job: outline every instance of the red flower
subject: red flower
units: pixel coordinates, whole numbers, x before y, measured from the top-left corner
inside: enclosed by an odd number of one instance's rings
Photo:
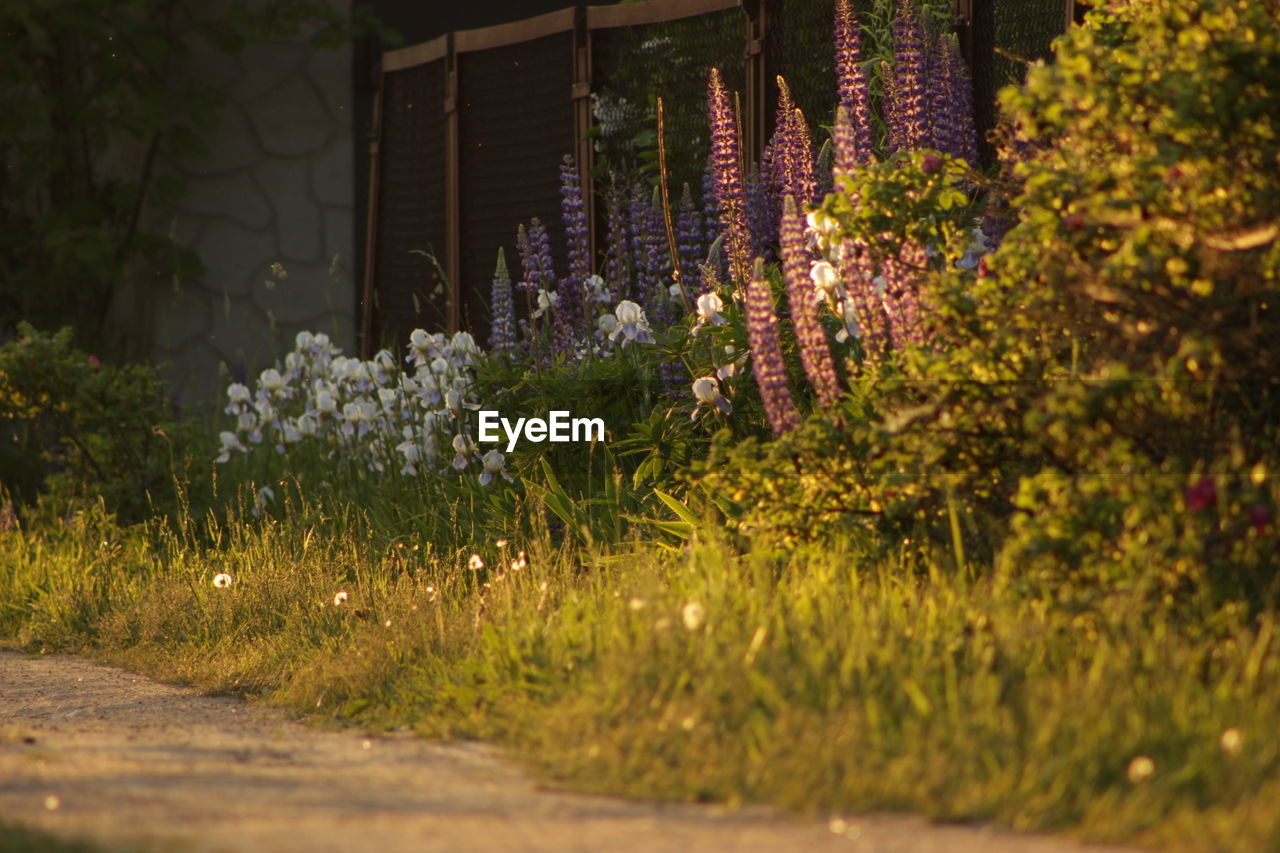
[[[1272,522],[1272,514],[1270,508],[1264,504],[1260,503],[1256,503],[1249,509],[1249,527],[1260,533],[1264,531]]]
[[[1187,488],[1185,494],[1188,507],[1193,511],[1199,512],[1213,505],[1217,499],[1216,484],[1211,477],[1205,476],[1194,485]]]

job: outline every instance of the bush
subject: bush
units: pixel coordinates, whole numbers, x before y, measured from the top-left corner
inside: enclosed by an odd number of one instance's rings
[[[129,522],[176,508],[175,462],[184,459],[184,451],[199,434],[194,424],[177,424],[153,368],[137,365],[113,366],[72,347],[70,328],[49,335],[22,323],[19,338],[0,347],[0,484],[20,498],[32,501],[42,488],[70,497],[101,497],[109,510]]]

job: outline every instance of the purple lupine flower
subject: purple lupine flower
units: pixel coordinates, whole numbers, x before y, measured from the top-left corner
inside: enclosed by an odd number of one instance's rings
[[[859,149],[855,131],[850,116],[849,108],[841,103],[837,108],[832,133],[832,140],[835,150],[834,170],[841,174],[848,174],[856,163],[860,162],[858,158]]]
[[[753,231],[758,228],[771,235],[777,235],[782,209],[782,199],[786,194],[795,192],[795,187],[789,182],[793,169],[791,161],[793,153],[789,135],[792,112],[794,108],[789,86],[780,74],[776,79],[779,93],[774,132],[766,146],[761,158],[765,192],[762,198],[754,200],[749,198],[749,205],[758,205],[760,209],[753,211],[753,218],[759,222],[752,222]]]
[[[766,261],[770,260],[772,253],[767,247],[777,232],[777,219],[774,211],[777,194],[759,169],[752,168],[746,179],[746,204],[748,228],[751,237],[750,250],[753,255],[765,257]]]
[[[566,155],[560,168],[562,216],[565,227],[569,261],[568,273],[559,283],[557,290],[558,296],[557,316],[563,315],[563,321],[572,335],[580,332],[588,298],[585,292],[586,282],[591,273],[591,265],[588,228],[579,172],[571,156]]]
[[[949,93],[947,111],[950,116],[949,122],[955,134],[953,155],[965,160],[976,168],[979,156],[972,80],[966,63],[960,52],[958,44],[954,39],[948,39],[943,59],[943,71]]]
[[[923,343],[923,333],[918,282],[918,271],[928,261],[924,248],[912,242],[900,247],[898,257],[886,259],[881,266],[881,279],[883,283],[882,298],[889,321],[889,335],[895,350],[901,352],[910,344]]]
[[[948,124],[947,108],[951,97],[944,74],[944,51],[946,46],[944,38],[931,24],[922,28],[924,49],[924,78],[926,112],[928,119],[926,126],[926,147],[949,153],[954,134]]]
[[[512,294],[511,280],[502,248],[500,247],[492,286],[491,303],[492,326],[490,340],[490,349],[496,352],[510,352],[516,349],[516,325]]]
[[[607,240],[606,279],[608,287],[618,300],[631,299],[631,270],[628,228],[625,214],[623,193],[620,188],[615,187],[609,191],[607,202],[608,207],[607,220]]]
[[[714,159],[709,154],[703,173],[701,195],[703,214],[704,242],[708,247],[715,241],[720,234],[719,215],[719,208],[716,198],[716,190],[714,164]]]
[[[904,125],[901,119],[901,107],[898,87],[893,64],[884,60],[881,65],[883,90],[882,103],[883,118],[887,129],[886,146],[889,154],[905,148],[903,136]]]
[[[677,252],[680,261],[681,279],[688,293],[696,292],[693,285],[698,269],[698,265],[702,258],[702,246],[700,217],[694,203],[689,185],[685,183],[683,188],[675,224],[677,247]]]
[[[866,162],[873,154],[872,124],[869,87],[865,71],[862,66],[861,28],[849,0],[837,0],[835,16],[835,54],[837,78],[838,102],[848,113],[851,133],[846,142],[844,168],[848,169],[854,163]],[[841,167],[840,150],[837,146],[837,167]]]
[[[817,199],[817,184],[812,143],[808,126],[802,111],[797,107],[792,110],[788,121],[787,136],[789,172],[786,181],[786,187],[792,191],[785,194],[794,195],[800,204],[813,204]]]
[[[872,364],[877,363],[888,345],[888,321],[883,300],[875,282],[875,269],[870,260],[865,246],[857,242],[849,245],[845,255],[836,264],[837,278],[844,284],[851,313],[858,326],[864,359]]]
[[[642,303],[651,318],[661,327],[669,326],[673,320],[672,304],[666,289],[671,275],[671,261],[663,217],[660,190],[655,187],[647,204],[644,208],[644,229],[643,233],[645,274],[648,284],[648,292],[642,292]]]
[[[826,408],[835,404],[841,394],[825,332],[819,320],[814,300],[815,293],[810,273],[810,253],[806,247],[805,224],[793,196],[787,196],[784,200],[780,237],[780,247],[792,321],[805,372],[815,389],[821,407]]]
[[[627,201],[627,211],[630,265],[634,275],[633,284],[633,293],[638,303],[645,303],[653,285],[649,273],[647,258],[647,247],[650,240],[646,235],[650,218],[648,214],[649,198],[643,187],[638,184],[633,186]]]
[[[526,231],[521,225],[521,232],[524,236],[522,241],[519,234],[517,240],[522,256],[523,277],[516,289],[536,294],[537,288],[549,286],[555,279],[549,237],[539,218],[533,217]]]
[[[924,30],[911,0],[899,0],[893,23],[894,54],[893,92],[895,121],[899,126],[896,136],[900,148],[904,150],[917,150],[930,144],[929,123],[924,40]]]
[[[748,257],[750,238],[746,221],[745,196],[741,171],[740,149],[737,125],[729,97],[718,69],[713,68],[710,73],[708,97],[712,155],[715,170],[716,198],[719,209],[725,248],[732,279],[740,285],[749,278]]]
[[[787,381],[786,370],[779,342],[778,324],[769,283],[764,274],[762,261],[757,260],[746,294],[747,331],[752,354],[753,370],[767,417],[774,435],[779,436],[798,426],[799,418]]]

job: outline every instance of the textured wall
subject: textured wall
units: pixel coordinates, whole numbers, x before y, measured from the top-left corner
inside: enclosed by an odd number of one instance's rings
[[[210,155],[170,167],[187,184],[187,194],[168,227],[178,241],[198,251],[207,270],[202,277],[161,287],[154,308],[154,359],[173,364],[168,373],[183,408],[218,399],[231,376],[254,375],[286,352],[298,330],[326,331],[346,352],[354,352],[354,278],[352,270],[355,244],[351,64],[351,49],[315,50],[299,42],[256,45],[233,58],[205,49],[193,49],[189,71],[217,85],[229,96],[215,132],[208,138]],[[349,10],[351,0],[330,0],[336,6]],[[288,277],[274,274],[273,263],[283,267]]]

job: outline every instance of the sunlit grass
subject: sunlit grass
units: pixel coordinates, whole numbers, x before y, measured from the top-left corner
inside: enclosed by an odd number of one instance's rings
[[[0,532],[0,633],[28,650],[87,647],[104,659],[211,690],[243,693],[323,719],[376,727],[409,727],[432,737],[485,737],[511,746],[546,773],[586,789],[679,799],[775,803],[821,815],[863,809],[907,809],[948,820],[993,820],[1022,829],[1070,831],[1092,838],[1146,840],[1164,849],[1280,850],[1280,747],[1273,733],[1280,706],[1280,660],[1274,614],[1252,615],[1239,608],[1167,610],[1120,597],[1077,612],[992,577],[974,579],[909,561],[871,565],[840,548],[740,555],[712,540],[675,553],[650,546],[590,559],[536,541],[481,548],[484,570],[470,570],[468,555],[446,560],[405,538],[386,540],[356,510],[336,519],[301,501],[283,521],[269,518],[211,526],[206,543],[141,528],[121,531],[92,512],[30,532]],[[528,551],[527,565],[511,570],[519,550]]]

